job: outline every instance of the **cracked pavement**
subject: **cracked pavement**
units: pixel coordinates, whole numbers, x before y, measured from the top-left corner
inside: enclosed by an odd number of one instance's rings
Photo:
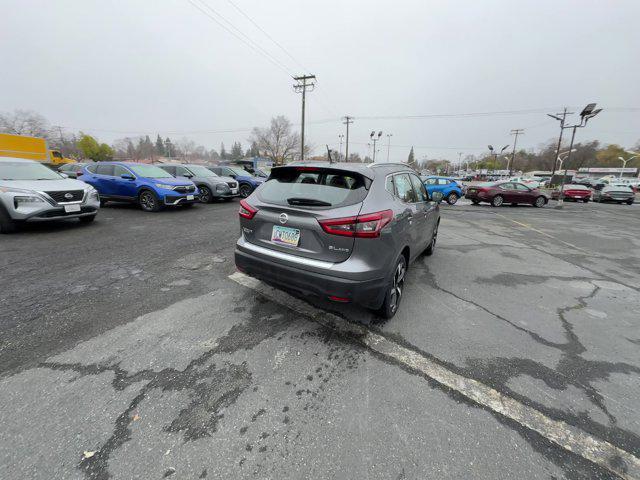
[[[104,208],[93,226],[33,226],[18,234],[0,238],[0,424],[0,478],[128,479],[133,478],[479,478],[612,478],[612,473],[560,448],[535,433],[369,351],[354,341],[229,280],[237,230],[236,204],[216,204],[150,215],[124,205]],[[569,203],[564,210],[460,205],[443,207],[438,249],[433,257],[420,257],[409,269],[401,311],[390,322],[378,322],[367,310],[309,299],[311,304],[366,327],[544,413],[551,419],[563,421],[640,457],[640,207]]]

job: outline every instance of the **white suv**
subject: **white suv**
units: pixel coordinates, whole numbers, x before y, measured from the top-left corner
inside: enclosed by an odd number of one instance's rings
[[[93,221],[100,206],[99,193],[91,186],[81,181],[70,179],[65,176],[51,170],[40,163],[34,161],[3,156],[0,160],[0,233],[12,233],[20,222],[34,222],[51,221],[70,218],[78,218],[80,222],[87,223]]]

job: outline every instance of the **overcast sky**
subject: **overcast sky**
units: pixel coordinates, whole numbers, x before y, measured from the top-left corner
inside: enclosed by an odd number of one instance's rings
[[[42,113],[52,124],[93,134],[105,141],[141,133],[189,137],[217,151],[221,142],[246,141],[251,127],[267,125],[271,117],[280,114],[300,123],[300,96],[292,91],[292,74],[311,73],[317,75],[317,89],[307,96],[307,136],[321,154],[325,143],[337,150],[339,133],[345,132],[339,118],[347,114],[356,117],[351,131],[352,149],[366,155],[369,132],[374,129],[391,134],[391,160],[405,160],[412,144],[418,157],[457,159],[457,152],[482,154],[488,144],[511,145],[510,128],[526,129],[518,145],[531,149],[558,136],[558,124],[544,115],[566,105],[578,109],[591,101],[606,109],[578,134],[577,140],[597,139],[630,147],[640,139],[640,1],[562,0],[375,1],[193,0],[212,16],[219,13],[275,59],[247,46],[186,0],[3,0],[0,21],[0,112],[26,108]],[[363,118],[524,110],[534,112],[485,116],[414,119],[369,119]],[[295,62],[235,8],[234,3],[288,51]],[[379,154],[386,160],[386,136]]]

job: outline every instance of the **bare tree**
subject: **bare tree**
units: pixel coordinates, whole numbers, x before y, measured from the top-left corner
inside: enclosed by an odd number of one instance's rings
[[[255,127],[249,139],[249,143],[255,143],[260,154],[269,158],[273,161],[275,165],[282,165],[299,157],[300,151],[300,135],[296,132],[292,132],[291,122],[285,116],[279,116],[271,119],[271,123],[269,128],[261,128]]]
[[[12,113],[0,113],[0,132],[13,134],[39,137],[44,138],[48,138],[50,133],[48,121],[41,115],[33,111],[23,110],[16,110]]]

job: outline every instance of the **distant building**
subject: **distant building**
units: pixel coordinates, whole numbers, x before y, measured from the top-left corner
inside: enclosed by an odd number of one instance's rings
[[[624,178],[633,178],[638,177],[638,168],[621,168],[594,167],[590,167],[586,168],[579,168],[578,173],[582,176],[594,178],[600,178],[607,175],[620,176]]]

